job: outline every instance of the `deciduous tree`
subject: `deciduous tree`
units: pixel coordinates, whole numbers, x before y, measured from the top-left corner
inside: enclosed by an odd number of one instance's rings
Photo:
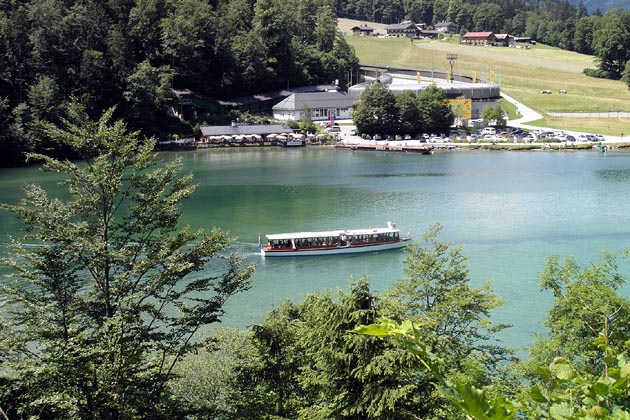
[[[397,128],[398,123],[400,119],[399,111],[396,105],[396,99],[385,84],[376,82],[369,85],[363,92],[359,100],[353,108],[352,118],[357,128],[361,133],[377,134],[393,133]]]
[[[1,374],[20,397],[10,402],[25,418],[34,415],[49,418],[100,418],[115,419],[172,417],[177,409],[166,386],[178,361],[197,346],[193,338],[201,327],[219,321],[225,300],[248,287],[253,266],[243,266],[240,258],[228,252],[232,240],[218,228],[206,233],[179,226],[180,216],[179,203],[193,193],[192,177],[178,175],[179,162],[158,164],[153,153],[154,140],[139,139],[137,133],[129,133],[122,121],[111,122],[112,108],[94,122],[80,105],[73,104],[62,128],[49,127],[52,137],[71,145],[85,161],[81,162],[60,161],[41,154],[30,157],[43,160],[45,170],[63,175],[68,191],[64,197],[51,197],[39,186],[31,185],[26,188],[26,197],[19,205],[2,205],[24,223],[27,243],[16,241],[12,247],[12,256],[1,261],[12,270],[1,287],[6,300],[1,317],[6,324],[2,341],[11,350],[3,355]]]

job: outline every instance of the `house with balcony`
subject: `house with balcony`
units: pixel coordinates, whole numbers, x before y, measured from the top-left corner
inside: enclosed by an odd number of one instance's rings
[[[496,42],[496,38],[494,32],[467,32],[462,38],[462,43],[470,45],[494,45]]]

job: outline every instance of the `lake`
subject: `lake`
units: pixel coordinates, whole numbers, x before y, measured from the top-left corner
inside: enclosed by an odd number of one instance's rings
[[[291,231],[343,229],[383,226],[389,221],[395,222],[402,231],[416,238],[429,227],[438,222],[445,226],[439,239],[463,247],[463,253],[470,257],[469,266],[472,286],[491,280],[495,291],[507,303],[493,314],[494,323],[505,322],[515,325],[501,336],[509,346],[522,348],[530,343],[533,332],[543,332],[541,321],[551,301],[550,293],[540,293],[537,278],[548,255],[575,256],[583,264],[598,260],[603,250],[620,251],[630,248],[630,155],[622,152],[523,152],[463,151],[439,152],[432,155],[345,151],[324,147],[291,149],[267,148],[162,152],[160,159],[183,158],[184,171],[194,173],[197,192],[183,205],[184,221],[194,227],[220,227],[238,238],[237,244],[249,260],[259,263],[252,280],[254,286],[228,303],[222,325],[242,327],[257,323],[262,315],[286,299],[300,300],[311,291],[328,288],[346,288],[350,277],[368,276],[374,290],[381,292],[403,276],[403,251],[336,256],[261,259],[257,249],[258,235]],[[36,182],[56,191],[56,175],[40,173],[35,167],[0,170],[0,201],[15,202],[22,196],[21,187],[25,182]],[[6,252],[7,235],[19,236],[19,226],[10,215],[0,211],[0,252]],[[627,273],[627,263],[620,263],[622,272]]]

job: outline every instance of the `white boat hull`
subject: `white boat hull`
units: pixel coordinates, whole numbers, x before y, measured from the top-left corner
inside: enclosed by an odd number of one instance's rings
[[[269,250],[261,249],[261,256],[278,257],[315,256],[320,255],[348,254],[353,253],[371,252],[395,249],[404,247],[406,241],[410,240],[410,238],[401,238],[401,241],[394,242],[374,244],[343,246],[332,248],[309,249],[287,250]]]

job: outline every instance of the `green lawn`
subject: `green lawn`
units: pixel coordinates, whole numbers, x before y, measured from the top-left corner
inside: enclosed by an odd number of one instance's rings
[[[355,37],[350,34],[349,28],[363,22],[339,19],[339,27],[346,35],[347,42],[354,47],[361,63],[421,68],[446,71],[449,65],[445,53],[455,53],[459,56],[455,64],[455,73],[470,75],[475,70],[479,78],[490,78],[492,73],[504,92],[541,113],[587,111],[591,112],[630,111],[630,92],[624,82],[591,78],[582,74],[585,67],[595,68],[594,57],[537,44],[528,49],[518,48],[470,46],[460,44],[458,35],[446,40],[417,40],[369,37]],[[588,122],[588,126],[598,128],[598,132],[606,133],[619,135],[618,127],[628,122],[599,120]],[[547,118],[548,122],[565,126],[584,126],[586,121],[566,118]],[[369,24],[383,34],[385,25]],[[547,89],[553,91],[551,95],[537,93]],[[558,94],[558,90],[566,90],[568,94]]]

